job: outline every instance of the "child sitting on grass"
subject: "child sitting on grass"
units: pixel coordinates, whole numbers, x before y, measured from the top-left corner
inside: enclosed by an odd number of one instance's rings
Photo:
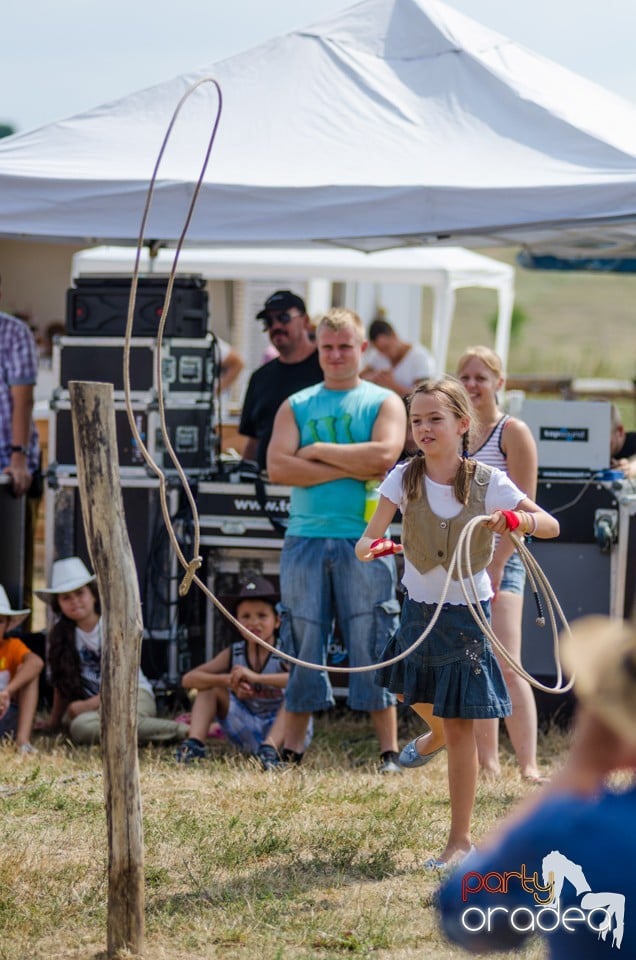
[[[44,665],[43,660],[26,646],[19,638],[6,636],[9,632],[17,627],[30,613],[29,609],[15,610],[11,608],[5,589],[0,584],[0,738],[10,737],[14,739],[19,752],[24,753],[36,752],[30,743],[30,738],[39,696],[39,677]]]
[[[182,687],[196,691],[188,737],[177,749],[177,762],[188,763],[206,756],[204,743],[211,722],[217,720],[228,738],[243,751],[257,756],[265,770],[273,769],[285,761],[279,754],[284,734],[284,691],[289,675],[287,662],[253,640],[240,638],[225,648],[211,660],[186,673],[182,679]],[[276,646],[275,632],[280,622],[275,608],[277,599],[272,583],[257,575],[244,584],[239,592],[235,616],[242,626],[271,645]]]
[[[39,727],[42,732],[54,733],[67,725],[71,741],[87,745],[100,743],[101,719],[100,713],[102,668],[101,664],[104,624],[95,575],[90,572],[78,556],[56,560],[52,566],[50,587],[35,591],[39,598],[50,605],[57,619],[49,631],[47,641],[47,665],[53,690],[53,702],[50,719]],[[173,720],[157,716],[157,708],[152,685],[139,669],[137,697],[137,734],[139,743],[163,743],[180,740],[186,727]]]

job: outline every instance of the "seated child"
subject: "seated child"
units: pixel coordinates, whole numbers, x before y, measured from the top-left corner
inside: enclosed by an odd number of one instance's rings
[[[56,561],[53,565],[50,587],[36,591],[37,595],[51,606],[58,618],[49,632],[47,644],[47,665],[53,690],[53,703],[50,721],[40,729],[53,732],[68,723],[70,736],[75,743],[94,744],[99,742],[101,733],[100,704],[102,634],[103,626],[99,596],[95,579],[78,556]],[[154,694],[150,682],[139,670],[138,707],[138,743],[173,741],[182,738],[186,729],[184,725],[168,719],[158,718]]]
[[[39,696],[39,677],[44,665],[42,659],[28,648],[19,638],[6,636],[31,614],[29,609],[12,610],[5,589],[0,584],[0,738],[10,737],[14,739],[18,750],[23,753],[36,752],[30,743],[30,738]]]
[[[177,749],[177,761],[187,763],[205,756],[204,742],[211,722],[216,719],[230,740],[243,751],[257,756],[266,771],[282,763],[279,752],[284,736],[284,690],[289,676],[287,662],[254,641],[240,638],[224,649],[211,660],[186,673],[182,679],[182,687],[197,690],[193,705],[189,735]],[[277,597],[272,584],[264,578],[256,576],[240,588],[235,616],[244,627],[273,646],[277,643],[275,633],[279,623],[276,607]]]

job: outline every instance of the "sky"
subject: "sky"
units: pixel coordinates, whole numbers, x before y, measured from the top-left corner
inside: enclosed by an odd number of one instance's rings
[[[20,132],[62,119],[196,68],[205,67],[274,37],[328,17],[354,4],[349,0],[28,0],[6,4],[2,15],[2,55],[0,59],[0,123],[8,123]],[[636,103],[636,0],[530,0],[451,0],[450,4],[470,17]]]

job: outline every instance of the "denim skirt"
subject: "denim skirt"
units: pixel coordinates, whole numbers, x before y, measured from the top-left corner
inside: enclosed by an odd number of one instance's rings
[[[433,630],[408,657],[390,666],[379,668],[375,681],[394,693],[403,694],[405,704],[432,703],[434,716],[450,718],[501,718],[511,714],[511,703],[504,679],[489,642],[466,605],[444,604]],[[427,627],[436,609],[436,605],[407,600],[403,604],[400,626],[388,643],[382,655],[383,660],[391,659],[412,645]],[[480,604],[488,619],[490,605],[487,601]]]

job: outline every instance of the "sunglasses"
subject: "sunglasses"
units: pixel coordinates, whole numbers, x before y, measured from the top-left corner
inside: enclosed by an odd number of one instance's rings
[[[291,314],[287,311],[282,313],[276,313],[266,316],[263,320],[263,328],[266,330],[271,328],[275,323],[279,323],[285,326],[288,324],[300,314]]]

